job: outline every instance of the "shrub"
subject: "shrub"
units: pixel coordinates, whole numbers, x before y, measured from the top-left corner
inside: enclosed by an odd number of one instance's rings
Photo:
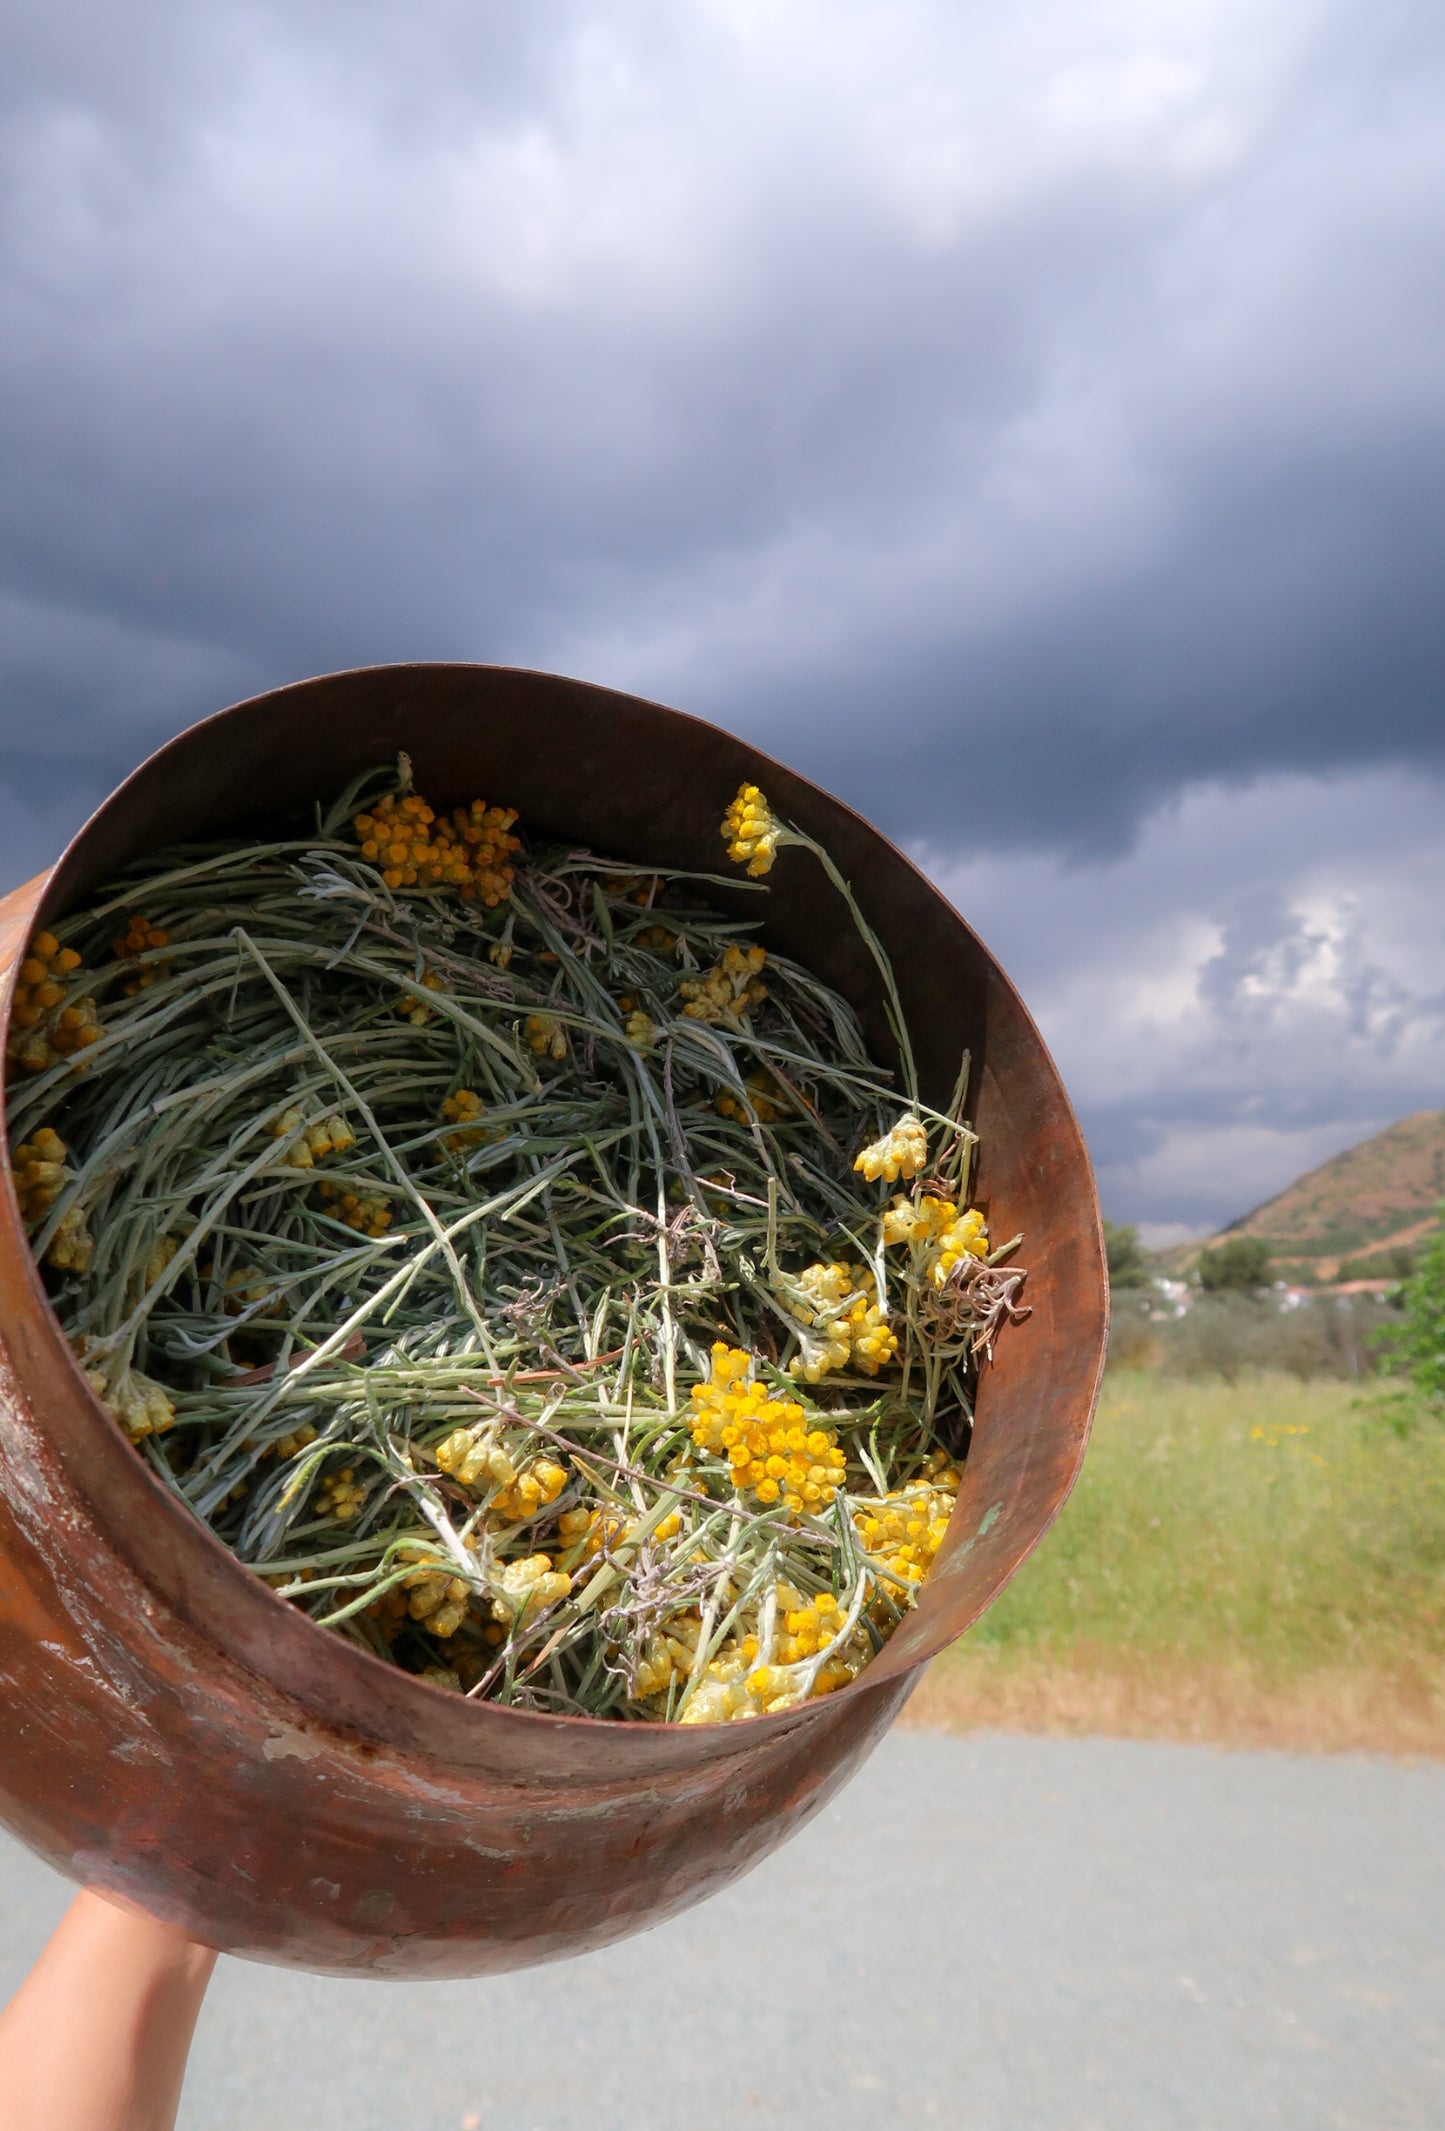
[[[1155,1359],[1158,1344],[1157,1329],[1150,1316],[1147,1291],[1127,1286],[1115,1293],[1112,1302],[1108,1354],[1109,1368],[1136,1368],[1147,1365]]]
[[[1417,1269],[1415,1252],[1407,1246],[1395,1246],[1374,1254],[1348,1258],[1338,1265],[1335,1278],[1340,1282],[1364,1279],[1409,1280]]]
[[[1137,1229],[1133,1225],[1117,1224],[1105,1218],[1103,1225],[1109,1279],[1112,1288],[1142,1288],[1150,1285],[1151,1277],[1139,1240]]]
[[[1270,1252],[1267,1244],[1256,1238],[1240,1236],[1229,1238],[1219,1245],[1202,1251],[1198,1263],[1200,1285],[1207,1293],[1246,1292],[1267,1285],[1270,1273]]]
[[[1270,1298],[1225,1291],[1201,1296],[1183,1317],[1156,1329],[1162,1363],[1172,1374],[1194,1378],[1217,1376],[1232,1384],[1248,1371],[1283,1371],[1302,1381],[1321,1379],[1353,1380],[1369,1374],[1376,1365],[1377,1330],[1393,1313],[1375,1297],[1345,1298],[1322,1296],[1281,1311]]]
[[[1407,1377],[1414,1391],[1431,1407],[1445,1415],[1445,1227],[1441,1228],[1421,1252],[1415,1274],[1403,1285],[1403,1320],[1378,1336],[1390,1373]]]

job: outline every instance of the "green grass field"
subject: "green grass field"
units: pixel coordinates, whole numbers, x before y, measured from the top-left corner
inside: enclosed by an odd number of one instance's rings
[[[1258,1376],[1230,1387],[1124,1370],[1109,1377],[1077,1490],[1047,1541],[961,1647],[936,1664],[915,1706],[921,1721],[1062,1727],[1445,1751],[1445,1431],[1427,1429],[1402,1439],[1372,1416],[1370,1399],[1343,1385]]]

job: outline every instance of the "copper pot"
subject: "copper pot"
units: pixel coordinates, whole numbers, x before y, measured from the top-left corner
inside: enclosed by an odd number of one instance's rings
[[[22,1840],[74,1879],[119,1892],[221,1949],[318,1970],[445,1977],[505,1969],[593,1948],[663,1918],[735,1878],[816,1813],[883,1735],[931,1657],[966,1629],[1005,1585],[1060,1511],[1081,1463],[1103,1361],[1107,1289],[1096,1199],[1083,1139],[1052,1062],[1013,987],[979,941],[909,860],[850,809],[720,729],[638,699],[552,676],[487,667],[417,665],[336,674],[276,691],[212,716],[155,753],[101,808],[54,867],[0,903],[6,1022],[23,945],[125,863],[167,842],[237,829],[250,816],[333,793],[358,769],[408,748],[421,790],[449,802],[479,793],[517,807],[523,820],[643,865],[718,868],[720,812],[745,777],[832,851],[892,956],[928,1099],[945,1100],[963,1048],[973,1052],[972,1115],[983,1142],[976,1195],[996,1235],[1025,1231],[1032,1319],[1004,1336],[980,1389],[974,1439],[948,1538],[916,1611],[858,1682],[824,1700],[739,1725],[687,1728],[591,1722],[461,1702],[322,1630],[238,1563],[158,1482],[89,1391],[68,1349],[30,1252],[5,1164],[0,1223],[0,1816]],[[837,986],[863,1010],[876,1056],[890,1051],[872,967],[819,869],[801,853],[783,852],[772,876],[765,935]]]

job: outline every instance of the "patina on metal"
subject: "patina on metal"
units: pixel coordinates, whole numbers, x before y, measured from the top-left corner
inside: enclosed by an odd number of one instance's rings
[[[976,1196],[995,1235],[1026,1234],[1030,1320],[1004,1334],[980,1390],[973,1442],[948,1537],[916,1610],[857,1683],[803,1708],[730,1726],[686,1728],[562,1718],[458,1700],[319,1628],[235,1560],[138,1458],[84,1381],[45,1296],[4,1163],[0,1214],[0,1819],[45,1858],[78,1880],[121,1893],[223,1950],[317,1970],[445,1978],[505,1969],[590,1949],[668,1916],[754,1866],[821,1807],[879,1740],[930,1658],[974,1622],[1044,1536],[1078,1475],[1101,1373],[1108,1304],[1098,1209],[1084,1141],[1053,1064],[1016,991],[968,927],[902,853],[847,807],[722,730],[642,700],[557,677],[482,666],[418,665],[333,674],[242,703],[194,727],[154,755],[101,808],[53,869],[0,903],[5,1023],[23,944],[129,860],[174,840],[222,833],[337,791],[355,771],[408,749],[420,788],[445,803],[478,795],[517,807],[524,822],[643,866],[719,869],[721,810],[744,779],[831,850],[892,957],[928,1100],[945,1101],[963,1048],[974,1056],[970,1113],[982,1142]],[[860,1006],[877,1056],[891,1052],[874,969],[820,870],[801,852],[783,851],[770,880],[764,939],[795,955]]]

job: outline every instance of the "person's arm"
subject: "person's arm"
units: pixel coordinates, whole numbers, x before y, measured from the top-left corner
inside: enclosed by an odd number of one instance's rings
[[[178,1930],[89,1892],[80,1893],[71,1905],[27,1979],[0,2017],[0,2131],[173,2131],[193,2031],[216,1956]]]

